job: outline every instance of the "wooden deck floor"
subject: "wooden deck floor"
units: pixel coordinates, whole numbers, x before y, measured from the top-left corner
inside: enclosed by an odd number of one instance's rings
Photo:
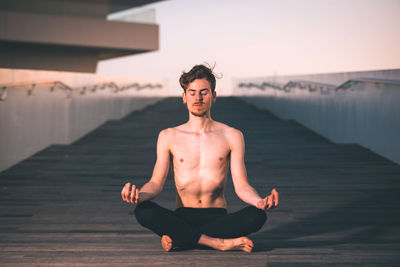
[[[159,238],[139,225],[131,213],[133,208],[120,200],[120,191],[123,184],[129,180],[141,185],[148,179],[154,165],[156,138],[159,130],[184,122],[187,116],[185,108],[179,99],[169,98],[142,111],[133,113],[121,121],[111,121],[70,146],[52,146],[0,174],[0,266],[168,266],[394,266],[400,266],[400,166],[393,163],[357,145],[338,145],[330,142],[292,121],[279,120],[268,112],[261,111],[235,98],[218,98],[212,117],[242,130],[246,139],[246,163],[250,182],[263,194],[275,187],[279,190],[281,197],[280,207],[268,214],[268,221],[260,232],[251,236],[256,244],[254,253],[248,254],[241,252],[221,252],[210,250],[196,250],[167,253],[162,251]],[[173,208],[174,190],[170,175],[163,192],[155,201],[169,208]],[[245,206],[234,194],[230,182],[226,194],[230,212]]]

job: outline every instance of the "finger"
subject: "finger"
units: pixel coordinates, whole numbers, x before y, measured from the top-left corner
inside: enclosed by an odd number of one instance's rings
[[[267,205],[267,209],[270,209],[272,206],[273,205],[272,200],[272,196],[270,196],[272,195],[268,196]]]
[[[129,203],[129,199],[130,193],[131,183],[127,183],[125,191],[125,198],[127,203]]]
[[[127,197],[129,193],[130,183],[126,183],[121,192],[122,199],[125,201],[128,201]]]
[[[250,247],[254,248],[252,247],[254,247],[254,244],[251,239],[249,243]]]
[[[279,203],[279,195],[277,191],[275,189],[275,195],[274,193],[275,199],[275,204],[274,202],[275,206],[276,207],[277,207]]]
[[[269,196],[266,196],[264,199],[264,209],[265,211],[268,207]]]
[[[276,199],[276,198],[275,194],[271,194],[271,209],[276,207],[275,203]]]
[[[136,187],[137,186],[133,185],[132,186],[130,194],[129,202],[132,203],[134,203],[134,199]]]
[[[124,199],[125,193],[125,188],[124,186],[121,192],[121,196],[123,200],[124,201],[125,201],[125,197]]]
[[[139,200],[139,189],[136,189],[135,200],[135,204],[137,204]]]
[[[276,189],[275,188],[271,191],[271,195],[270,195],[272,199],[270,200],[272,200],[272,204],[271,208],[275,208],[278,205],[279,201],[279,195]]]

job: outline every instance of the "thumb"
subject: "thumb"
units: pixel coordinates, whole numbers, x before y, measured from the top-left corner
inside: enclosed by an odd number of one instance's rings
[[[263,199],[260,199],[257,206],[259,206],[257,207],[264,210],[266,206],[268,196]]]

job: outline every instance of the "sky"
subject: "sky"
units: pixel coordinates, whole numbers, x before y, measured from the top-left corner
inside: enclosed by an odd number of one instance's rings
[[[160,47],[158,51],[106,60],[99,63],[97,73],[150,78],[161,78],[166,80],[171,95],[178,95],[182,93],[178,80],[183,71],[189,71],[193,65],[207,62],[211,65],[215,65],[215,72],[224,76],[217,81],[217,94],[222,95],[230,95],[232,86],[232,78],[241,78],[288,75],[390,69],[400,68],[400,0],[217,0],[169,0],[145,6],[156,10],[156,23],[160,25]]]

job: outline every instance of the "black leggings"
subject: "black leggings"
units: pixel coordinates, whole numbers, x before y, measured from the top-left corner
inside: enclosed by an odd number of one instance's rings
[[[160,236],[167,235],[171,237],[175,245],[180,246],[191,247],[196,246],[202,234],[212,237],[221,238],[234,238],[244,236],[257,231],[264,225],[267,217],[265,211],[259,209],[253,206],[248,206],[234,213],[228,214],[226,209],[222,208],[179,208],[174,211],[164,208],[151,201],[146,201],[139,204],[135,210],[135,214],[138,221],[141,225],[149,229]]]

